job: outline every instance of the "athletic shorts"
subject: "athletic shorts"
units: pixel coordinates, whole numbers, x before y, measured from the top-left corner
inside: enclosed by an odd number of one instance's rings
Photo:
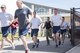
[[[10,26],[5,26],[7,27],[1,27],[2,35],[2,37],[7,37],[10,32]]]
[[[64,29],[62,30],[61,28],[61,34],[67,33],[65,32],[68,30]]]
[[[14,35],[16,34],[17,28],[11,28],[11,34]]]
[[[36,36],[37,38],[38,34],[39,29],[32,29],[31,32],[31,37]]]
[[[22,36],[26,36],[28,32],[28,29],[26,25],[25,27],[24,27],[21,29],[19,29],[19,36],[21,37]]]
[[[60,26],[53,26],[53,32],[54,34],[59,33],[60,33]]]
[[[52,29],[51,28],[49,29],[45,29],[45,31],[44,35],[47,36],[51,37],[52,35]]]

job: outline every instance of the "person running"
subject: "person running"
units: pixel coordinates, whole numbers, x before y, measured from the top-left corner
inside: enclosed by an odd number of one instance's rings
[[[50,45],[49,37],[50,38],[54,40],[54,38],[52,36],[52,24],[50,20],[50,17],[47,17],[47,20],[44,24],[43,28],[47,28],[45,29],[45,33],[47,44],[48,45]]]
[[[14,37],[16,33],[18,25],[18,22],[13,21],[11,24],[11,33],[12,37],[11,35],[12,38],[12,42],[14,42]]]
[[[15,17],[14,15],[15,21],[18,21],[19,29],[19,36],[22,41],[25,48],[25,53],[28,53],[29,51],[28,45],[27,42],[27,38],[25,36],[27,35],[28,29],[27,27],[29,23],[28,20],[30,14],[31,16],[31,14],[30,10],[22,5],[23,4],[22,0],[17,0],[16,3],[16,4],[18,8],[15,12]]]
[[[61,27],[61,31],[62,39],[61,37],[62,41],[62,45],[64,43],[65,35],[67,30],[68,24],[65,20],[65,17],[62,17],[62,22]]]
[[[33,17],[30,22],[31,30],[31,36],[34,43],[32,47],[33,49],[34,47],[38,48],[39,43],[39,39],[37,39],[38,35],[39,27],[41,23],[41,20],[37,17],[36,16],[36,12],[35,11],[31,14],[33,14]]]
[[[15,49],[15,47],[11,40],[7,38],[8,35],[10,31],[10,25],[12,21],[13,17],[12,15],[7,12],[6,11],[6,5],[1,5],[1,11],[3,12],[0,12],[0,16],[1,26],[2,36],[1,45],[1,49],[3,49],[4,44],[4,40],[5,40],[11,44],[13,49]]]
[[[57,47],[59,47],[57,46],[61,44],[60,35],[60,27],[62,22],[62,18],[59,14],[58,16],[58,9],[55,8],[54,11],[54,16],[51,17],[51,20],[53,24],[53,34],[52,34],[55,40],[56,46]],[[59,43],[59,44],[58,45],[58,43]]]

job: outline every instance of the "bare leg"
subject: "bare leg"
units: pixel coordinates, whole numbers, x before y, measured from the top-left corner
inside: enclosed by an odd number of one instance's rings
[[[34,43],[32,47],[33,48],[36,46],[37,49],[39,44],[39,39],[37,39],[37,36],[33,36],[32,39]]]
[[[57,46],[57,39],[56,34],[52,34],[56,44]]]
[[[28,51],[28,45],[26,41],[27,41],[26,37],[24,36],[22,36],[20,37],[22,41],[26,51],[27,49]]]
[[[47,35],[46,37],[47,45],[50,45],[49,37]]]
[[[37,41],[37,37],[35,36],[34,35],[32,39],[35,44]]]
[[[12,40],[11,40],[7,38],[4,39],[12,45],[12,49],[15,49],[15,45],[13,44]]]
[[[66,33],[62,34],[62,39],[63,43],[62,41],[63,44],[65,39],[65,34]]]
[[[57,39],[58,42],[59,40],[59,46],[61,43],[60,33],[56,33]]]
[[[12,37],[12,42],[14,42],[14,35],[10,36]]]
[[[13,49],[15,49],[15,47],[11,40],[6,37],[3,37],[2,41],[1,42],[1,47],[3,50],[4,43],[4,39],[11,44]]]
[[[11,44],[12,44],[12,41],[10,39],[6,38],[4,39]]]
[[[2,50],[4,45],[4,41],[2,37],[1,44],[1,50]]]

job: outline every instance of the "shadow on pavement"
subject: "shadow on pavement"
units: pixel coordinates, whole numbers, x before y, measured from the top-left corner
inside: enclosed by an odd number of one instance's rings
[[[40,41],[40,44],[38,48],[32,48],[33,43],[30,43],[28,44],[31,51],[35,51],[39,52],[37,51],[48,52],[53,52],[64,53],[73,47],[72,45],[71,47],[69,40],[65,40],[65,42],[62,46],[61,44],[57,49],[55,46],[55,41],[54,43],[51,39],[50,41],[50,46],[48,46],[46,45],[46,41]],[[22,51],[24,51],[24,46],[22,45],[17,45],[15,50]],[[3,50],[12,50],[12,48],[10,47],[6,48]]]

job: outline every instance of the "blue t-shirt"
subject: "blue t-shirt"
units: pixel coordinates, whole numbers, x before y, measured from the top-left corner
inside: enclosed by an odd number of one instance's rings
[[[26,24],[29,13],[30,15],[31,13],[29,9],[24,7],[25,8],[19,9],[18,8],[15,12],[15,18],[18,18],[19,25],[19,29],[21,29],[28,24]]]

